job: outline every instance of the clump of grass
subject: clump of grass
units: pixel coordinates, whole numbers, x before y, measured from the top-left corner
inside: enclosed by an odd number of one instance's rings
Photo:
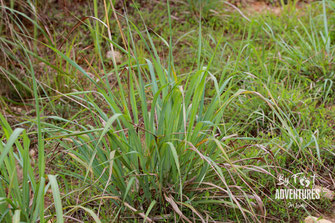
[[[66,138],[73,142],[74,149],[65,141],[59,141],[70,156],[87,170],[81,179],[93,183],[95,188],[100,188],[102,199],[106,196],[112,196],[116,206],[115,219],[125,208],[150,221],[151,217],[163,213],[168,213],[167,220],[176,217],[188,221],[191,213],[195,215],[197,219],[204,221],[207,210],[199,208],[204,204],[218,210],[229,205],[232,209],[231,215],[239,218],[250,219],[255,218],[256,211],[250,203],[250,199],[258,199],[258,195],[246,184],[242,183],[245,176],[244,171],[234,165],[225,151],[225,140],[236,136],[219,135],[222,130],[223,105],[228,102],[230,91],[225,90],[229,85],[231,79],[224,79],[218,80],[208,72],[210,64],[206,67],[202,67],[183,77],[178,77],[174,71],[172,57],[170,52],[167,68],[163,67],[160,60],[157,56],[155,46],[151,44],[151,35],[143,36],[140,32],[132,33],[137,28],[128,20],[128,47],[132,46],[131,50],[122,49],[128,54],[128,59],[122,68],[116,67],[114,73],[118,83],[118,91],[114,92],[102,85],[91,79],[97,90],[94,94],[102,98],[104,104],[108,105],[109,112],[104,112],[89,93],[84,95],[84,100],[91,102],[87,105],[95,115],[91,116],[96,126],[81,126],[78,133],[64,129],[57,138]],[[152,53],[150,59],[145,59],[146,64],[140,64],[133,40],[135,33],[143,40],[148,39],[147,50]],[[241,186],[246,187],[244,192],[228,184],[235,178],[241,178]],[[68,57],[57,51],[66,60],[79,69],[86,77],[90,76]],[[211,95],[206,94],[206,86],[212,84],[216,86],[216,91]],[[127,69],[127,80],[121,81],[119,69]],[[222,170],[220,162],[226,163],[230,167]],[[212,177],[218,178],[213,182]],[[210,190],[205,188],[209,186]]]
[[[192,23],[182,27],[172,18],[169,2],[165,8],[167,29],[161,32],[149,28],[145,22],[150,16],[139,11],[136,4],[131,4],[137,16],[129,16],[126,7],[121,15],[109,1],[103,1],[103,7],[93,0],[94,17],[84,17],[72,29],[60,45],[34,20],[10,7],[1,7],[13,17],[7,20],[16,25],[16,13],[29,20],[35,27],[33,33],[25,32],[37,46],[36,32],[44,34],[49,43],[42,43],[49,55],[39,56],[31,42],[22,40],[20,32],[13,30],[13,36],[1,38],[2,44],[15,46],[15,52],[6,47],[4,52],[10,64],[16,59],[25,71],[29,81],[16,80],[10,66],[0,69],[13,84],[30,92],[26,97],[33,97],[35,115],[27,118],[20,126],[38,126],[26,131],[20,128],[13,131],[3,115],[0,116],[3,135],[0,143],[1,196],[0,210],[4,221],[34,221],[74,219],[101,221],[129,221],[200,221],[235,220],[248,222],[275,221],[280,214],[287,221],[302,219],[302,212],[289,210],[286,201],[277,201],[273,198],[277,174],[311,170],[325,182],[332,169],[333,148],[329,145],[333,131],[323,119],[323,114],[333,98],[332,56],[334,49],[329,39],[330,34],[326,1],[322,3],[322,18],[309,13],[307,20],[289,18],[286,29],[274,16],[246,18],[236,13],[218,23],[223,25],[221,32],[214,18],[202,11]],[[79,63],[75,34],[85,25],[92,39],[90,59],[85,58]],[[38,135],[38,164],[33,164],[29,155],[31,135]],[[53,82],[46,81],[36,73],[36,63],[42,64],[46,73],[53,69],[57,74]],[[195,56],[185,61],[179,47],[181,40],[190,46],[185,48]],[[318,209],[326,204],[312,201],[305,212]],[[173,36],[184,27],[194,29],[177,39]],[[45,164],[52,165],[51,160],[59,169],[45,171]],[[116,62],[115,50],[122,54],[123,61]],[[112,62],[106,60],[106,51],[112,52]],[[49,202],[48,189],[51,185],[53,201]],[[53,153],[60,149],[61,159]],[[23,173],[19,174],[14,170],[23,168]],[[204,15],[209,18],[205,24],[202,19]],[[297,27],[293,31],[287,27]],[[230,35],[229,30],[237,31]]]
[[[56,208],[57,222],[63,222],[62,204],[61,204],[59,188],[56,180],[56,176],[52,175],[48,175],[48,181],[46,180],[44,170],[44,152],[43,141],[39,139],[38,150],[39,154],[38,159],[38,164],[34,164],[32,161],[31,152],[31,142],[25,130],[21,128],[12,129],[2,114],[0,114],[0,125],[2,129],[3,136],[1,137],[0,148],[1,153],[0,160],[1,181],[0,186],[0,216],[1,222],[20,222],[24,221],[29,222],[44,221],[44,214],[45,208],[44,199],[47,189],[51,187],[54,200],[53,206]],[[38,175],[37,173],[36,168],[40,169]],[[38,129],[41,129],[38,123]],[[40,139],[41,134],[38,134]]]

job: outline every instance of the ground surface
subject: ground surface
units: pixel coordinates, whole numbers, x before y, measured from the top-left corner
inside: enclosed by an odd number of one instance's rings
[[[300,172],[309,179],[315,176],[315,184],[335,192],[335,71],[334,67],[335,19],[334,2],[276,2],[244,1],[238,2],[206,1],[201,5],[196,1],[170,1],[169,7],[162,1],[115,2],[113,8],[108,1],[45,1],[36,6],[38,13],[36,17],[28,4],[17,1],[13,8],[25,14],[14,17],[2,8],[1,41],[2,45],[0,87],[2,117],[10,124],[1,121],[3,145],[9,141],[8,128],[25,128],[30,139],[29,152],[31,172],[23,172],[24,158],[17,145],[13,151],[17,156],[12,160],[18,173],[9,179],[18,179],[18,191],[24,190],[25,175],[39,180],[41,166],[45,163],[45,174],[56,174],[65,221],[108,221],[141,222],[145,218],[159,222],[184,221],[189,222],[206,221],[299,222],[310,214],[332,220],[335,214],[334,201],[324,198],[305,202],[274,199],[275,190],[282,187],[277,185],[280,173],[288,177]],[[46,219],[55,222],[57,210],[53,190],[49,189],[44,200]],[[17,195],[11,195],[8,185],[3,180],[1,195],[15,201]],[[17,200],[17,207],[12,204],[7,217],[17,210],[24,210]],[[3,176],[10,172],[7,164],[2,169]],[[30,214],[21,214],[21,219],[28,221]],[[43,136],[43,150],[38,139]],[[287,188],[302,186],[291,183]],[[40,157],[41,151],[45,151],[45,157]],[[36,110],[37,97],[40,108]],[[30,204],[36,201],[30,197]],[[41,137],[36,133],[41,129]]]

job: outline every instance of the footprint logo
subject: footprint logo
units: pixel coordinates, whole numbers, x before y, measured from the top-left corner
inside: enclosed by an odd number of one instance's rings
[[[301,185],[305,187],[309,187],[310,183],[310,180],[309,179],[305,177],[301,177],[299,180],[300,184]]]

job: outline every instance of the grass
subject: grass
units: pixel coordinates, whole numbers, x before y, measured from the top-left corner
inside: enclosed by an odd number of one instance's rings
[[[310,214],[329,216],[323,211],[333,205],[325,199],[306,201],[304,208],[291,209],[287,200],[274,199],[279,174],[289,175],[302,172],[309,177],[315,174],[316,184],[333,189],[334,167],[334,74],[333,67],[334,43],[333,36],[334,4],[330,1],[313,2],[299,9],[295,4],[282,5],[281,14],[248,15],[224,2],[218,2],[216,8],[204,1],[200,7],[197,1],[170,1],[151,6],[144,3],[114,3],[96,0],[91,3],[73,4],[74,10],[84,14],[60,15],[66,21],[59,25],[55,14],[60,11],[45,2],[50,11],[43,10],[43,5],[28,5],[15,0],[8,5],[1,5],[2,17],[0,42],[2,47],[1,79],[10,93],[1,95],[1,132],[0,157],[1,185],[0,219],[5,222],[64,222],[68,221],[101,222],[111,221],[120,222],[222,221],[263,222],[300,221]],[[123,56],[121,62],[115,58],[115,50]],[[63,27],[68,29],[66,35],[60,34]],[[56,21],[51,22],[45,19],[45,14]],[[112,51],[112,58],[107,58],[107,51]]]

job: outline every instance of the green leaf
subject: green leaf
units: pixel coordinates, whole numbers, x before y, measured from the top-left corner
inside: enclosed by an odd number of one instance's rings
[[[60,194],[58,184],[56,178],[56,176],[52,175],[48,175],[49,180],[51,185],[52,192],[54,200],[54,203],[56,211],[57,223],[63,223],[64,221],[63,215],[63,211]]]

